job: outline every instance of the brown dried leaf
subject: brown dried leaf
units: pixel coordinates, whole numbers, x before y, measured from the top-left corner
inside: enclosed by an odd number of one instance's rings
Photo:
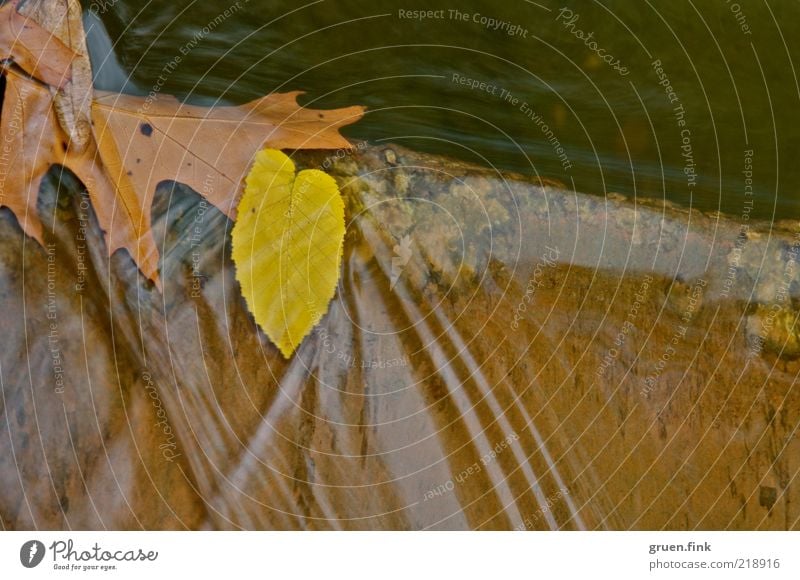
[[[92,102],[91,74],[77,0],[27,0],[24,9],[33,18],[28,21],[10,3],[0,8],[0,48],[5,48],[25,70],[61,88],[58,92],[11,69],[6,71],[6,91],[0,129],[5,144],[0,159],[0,205],[11,208],[26,233],[42,243],[42,226],[35,209],[41,179],[52,164],[69,168],[85,184],[106,239],[109,253],[125,248],[145,276],[159,285],[158,253],[151,231],[150,208],[156,186],[163,180],[180,181],[193,188],[231,218],[242,193],[242,183],[256,152],[263,148],[350,148],[350,144],[337,130],[364,115],[361,107],[322,111],[300,107],[295,100],[299,93],[273,94],[241,106],[206,108],[183,104],[168,96],[145,98],[100,92]],[[71,81],[65,84],[71,65],[74,71]],[[69,49],[53,35],[61,37],[73,50]],[[48,58],[49,67],[42,64],[40,58]],[[44,31],[34,20],[54,33]]]
[[[296,102],[297,92],[270,95],[238,107],[230,106],[207,108],[183,104],[168,96],[160,96],[152,100],[120,94],[98,93],[93,109],[94,133],[100,146],[101,155],[114,180],[121,183],[123,193],[134,187],[138,198],[148,205],[157,184],[165,180],[179,181],[192,187],[227,215],[233,219],[238,199],[242,192],[241,184],[251,165],[256,152],[265,147],[281,149],[325,149],[350,148],[350,143],[339,134],[338,129],[361,118],[364,108],[355,107],[333,110],[302,109]]]
[[[86,148],[91,138],[91,105],[93,92],[91,64],[88,56],[81,14],[81,8],[78,0],[20,0],[18,10],[21,14],[29,17],[58,38],[75,53],[70,78],[59,88],[50,88],[53,94],[57,117],[61,126],[70,138],[72,147],[79,152]]]
[[[241,106],[206,108],[182,104],[170,96],[151,100],[124,95],[104,93],[93,104],[94,137],[82,152],[74,148],[56,119],[49,89],[12,71],[7,72],[6,103],[0,125],[0,133],[15,143],[0,160],[0,176],[5,194],[0,203],[12,209],[25,232],[42,242],[42,228],[35,211],[40,180],[51,164],[60,164],[72,170],[87,188],[111,253],[121,248],[127,249],[144,275],[158,284],[158,252],[151,232],[150,209],[156,185],[163,180],[180,181],[190,186],[232,218],[242,190],[241,184],[257,151],[264,148],[348,148],[351,144],[338,133],[338,128],[359,119],[364,113],[361,107],[322,111],[302,108],[296,102],[297,93],[275,94]]]
[[[61,87],[70,79],[72,62],[76,54],[62,42],[31,19],[17,12],[17,2],[9,2],[0,7],[0,58],[11,59],[29,74],[52,86]]]
[[[89,194],[101,227],[106,233],[109,254],[120,248],[127,249],[145,275],[158,283],[158,254],[150,231],[144,229],[144,206],[135,201],[121,207],[117,204],[116,185],[108,176],[94,141],[90,140],[86,148],[80,152],[72,148],[68,138],[57,121],[53,106],[53,98],[48,88],[12,70],[6,72],[6,90],[0,128],[4,141],[0,162],[0,206],[7,206],[15,213],[23,231],[43,244],[42,225],[35,210],[41,180],[51,165],[57,164],[70,169],[84,184]]]

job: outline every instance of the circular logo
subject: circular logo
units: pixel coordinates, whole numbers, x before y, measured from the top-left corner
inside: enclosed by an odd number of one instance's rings
[[[30,540],[23,544],[20,550],[20,560],[23,566],[27,568],[33,568],[40,564],[45,555],[45,547],[43,543],[37,540]]]

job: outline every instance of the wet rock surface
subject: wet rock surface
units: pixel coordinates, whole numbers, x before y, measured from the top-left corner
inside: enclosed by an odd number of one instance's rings
[[[348,222],[341,282],[328,314],[287,363],[258,329],[245,308],[229,256],[229,221],[192,191],[169,183],[160,185],[153,211],[164,293],[145,282],[125,252],[108,258],[96,220],[77,183],[50,181],[42,192],[39,213],[48,230],[45,249],[23,236],[13,215],[0,209],[1,367],[0,522],[7,529],[798,529],[797,494],[800,348],[796,326],[800,273],[796,265],[799,224],[748,224],[649,201],[575,194],[554,183],[489,171],[387,145],[338,154],[306,153],[296,156],[298,166],[322,168],[335,176],[346,200]]]

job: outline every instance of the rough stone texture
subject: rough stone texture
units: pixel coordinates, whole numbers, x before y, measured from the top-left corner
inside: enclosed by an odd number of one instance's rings
[[[93,213],[75,182],[46,184],[38,212],[47,227],[48,250],[23,236],[12,214],[0,210],[0,322],[4,347],[0,353],[0,520],[5,529],[60,528],[83,529],[465,529],[798,529],[798,354],[796,322],[800,272],[795,264],[798,223],[748,224],[650,202],[587,196],[515,175],[502,175],[386,145],[342,154],[302,153],[297,165],[326,169],[338,179],[347,203],[348,226],[340,287],[327,316],[288,363],[257,329],[239,292],[229,254],[229,221],[184,187],[160,186],[152,216],[162,257],[163,294],[146,284],[125,252],[108,259]],[[407,235],[410,258],[400,247]]]

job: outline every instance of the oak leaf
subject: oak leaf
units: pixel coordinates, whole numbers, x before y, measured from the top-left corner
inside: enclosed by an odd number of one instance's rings
[[[305,109],[296,103],[297,92],[270,95],[240,106],[200,107],[181,103],[166,94],[146,98],[97,91],[91,105],[92,137],[85,143],[74,142],[56,115],[52,90],[12,68],[5,68],[6,86],[0,128],[3,149],[0,159],[0,205],[12,209],[25,232],[42,244],[42,226],[36,212],[36,202],[42,177],[54,163],[70,169],[85,185],[106,239],[109,254],[126,248],[143,274],[161,288],[158,273],[158,251],[151,231],[150,208],[157,183],[166,180],[184,182],[233,219],[246,171],[257,151],[266,146],[291,149],[306,148],[323,149],[350,148],[350,144],[337,130],[363,116],[363,107],[328,110]],[[71,63],[75,55],[53,36],[34,34],[37,25],[30,21],[22,27],[30,42],[25,44],[29,54],[44,54],[53,45],[67,51],[54,61],[54,67]],[[16,55],[16,43],[8,46],[10,30],[18,30],[20,16],[7,5],[0,9],[0,19],[12,23],[4,29],[0,23],[0,47]],[[57,81],[60,87],[69,76],[68,70],[38,68],[23,57],[18,64],[32,67],[27,72]]]
[[[142,206],[132,205],[123,212],[115,207],[115,185],[106,172],[93,140],[84,151],[77,153],[70,146],[69,138],[60,127],[53,108],[53,98],[48,87],[27,78],[11,68],[5,72],[6,83],[0,127],[3,143],[0,155],[0,206],[9,207],[16,216],[24,232],[40,243],[44,244],[43,229],[36,210],[39,189],[42,178],[52,165],[60,165],[72,171],[86,187],[96,212],[100,226],[106,232],[109,254],[120,248],[127,248],[143,272],[151,278],[157,275],[157,254],[151,239],[128,226],[145,221]],[[124,212],[128,219],[120,219]]]
[[[326,149],[349,148],[351,144],[339,134],[338,128],[358,120],[363,114],[363,107],[323,110],[306,109],[296,103],[298,92],[268,95],[258,100],[240,106],[200,107],[181,103],[172,97],[160,95],[155,98],[144,98],[97,91],[92,111],[93,131],[104,166],[117,187],[117,193],[124,207],[150,208],[156,185],[163,180],[178,181],[191,187],[229,217],[235,220],[237,204],[242,191],[241,185],[257,151],[265,147],[288,149]],[[150,211],[131,216],[134,236],[144,245],[146,255],[156,251],[150,235]],[[143,271],[151,279],[155,272]]]
[[[72,148],[79,152],[86,148],[91,138],[91,109],[93,82],[83,26],[81,8],[78,0],[19,0],[18,9],[20,14],[28,17],[44,29],[50,32],[74,52],[69,78],[57,88],[52,86],[50,91],[53,95],[57,118],[63,130],[68,134]]]
[[[236,268],[236,276],[247,304],[257,323],[277,346],[285,358],[289,358],[305,337],[324,315],[335,292],[339,276],[345,230],[344,215],[344,202],[333,178],[319,170],[307,169],[295,174],[295,166],[289,157],[277,150],[267,149],[258,153],[252,168],[246,179],[245,193],[240,202],[238,216],[232,232],[232,255]]]
[[[61,87],[70,79],[72,62],[76,54],[56,37],[33,20],[17,12],[17,2],[8,2],[0,7],[0,58],[14,62],[29,74],[46,83],[56,87]]]

